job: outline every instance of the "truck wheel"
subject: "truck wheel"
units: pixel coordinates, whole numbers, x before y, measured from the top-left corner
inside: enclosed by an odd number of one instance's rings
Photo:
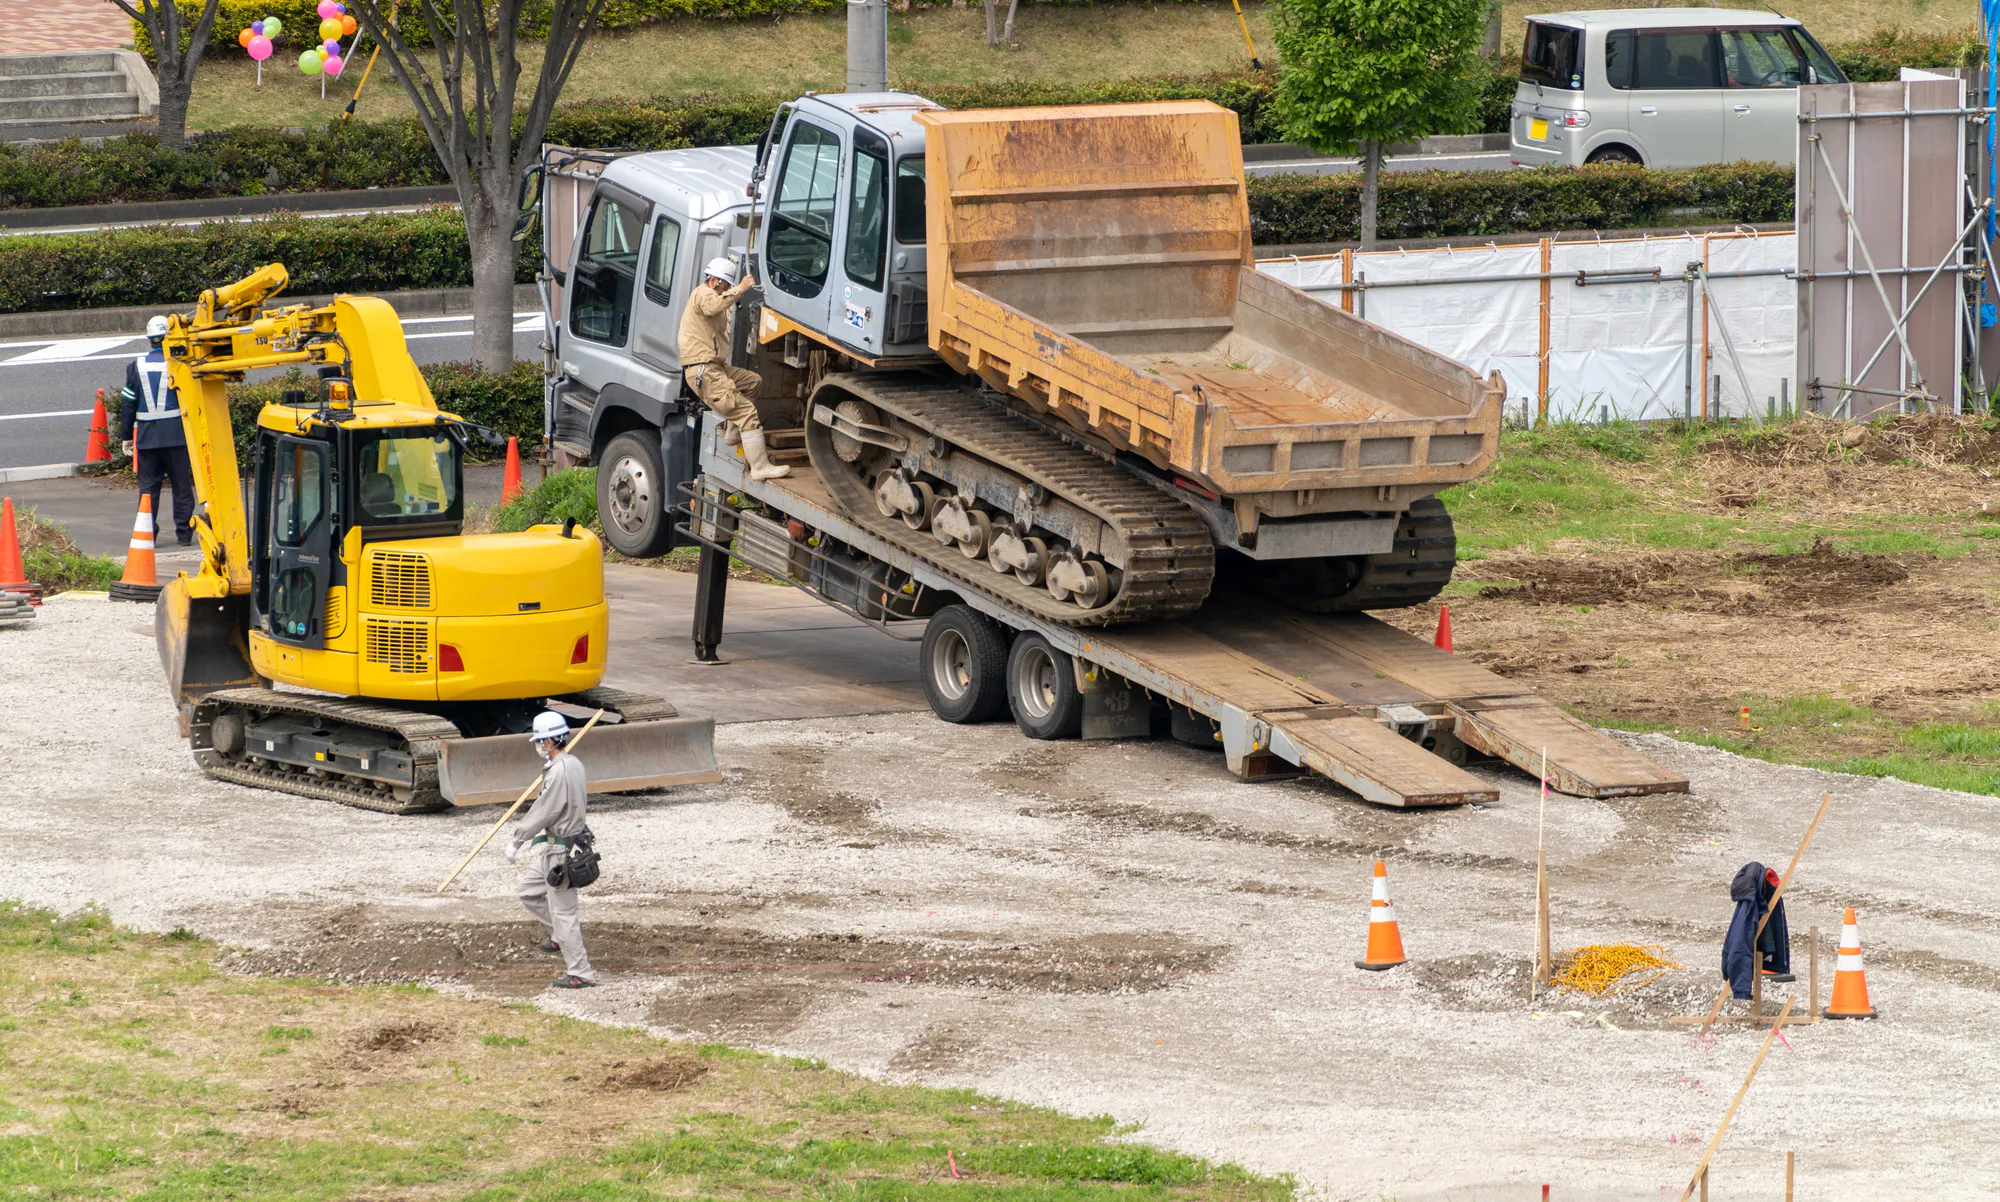
[[[1007,693],[1017,725],[1028,737],[1045,740],[1075,738],[1081,732],[1083,701],[1076,684],[1073,657],[1057,649],[1039,634],[1026,634],[1016,639],[1007,661]]]
[[[596,477],[597,505],[601,525],[611,548],[630,558],[653,558],[670,550],[673,531],[669,506],[671,483],[666,480],[656,435],[644,430],[624,432],[612,439],[601,456]]]
[[[953,604],[931,616],[921,644],[922,682],[925,696],[935,715],[948,722],[964,724],[989,721],[1002,715],[1007,703],[1006,682],[1007,642],[1005,629],[998,623],[964,605]]]

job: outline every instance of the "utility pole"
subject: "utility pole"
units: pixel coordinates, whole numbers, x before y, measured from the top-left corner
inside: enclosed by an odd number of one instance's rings
[[[847,0],[847,92],[852,93],[878,93],[888,91],[887,47],[888,0]]]

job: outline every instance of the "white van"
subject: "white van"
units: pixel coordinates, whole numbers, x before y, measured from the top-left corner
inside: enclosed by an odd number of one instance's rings
[[[1649,8],[1529,15],[1519,83],[1510,121],[1510,154],[1516,166],[1629,161],[1651,167],[1680,167],[1745,160],[1791,164],[1795,159],[1797,88],[1803,83],[1842,83],[1847,79],[1800,22],[1764,11]]]

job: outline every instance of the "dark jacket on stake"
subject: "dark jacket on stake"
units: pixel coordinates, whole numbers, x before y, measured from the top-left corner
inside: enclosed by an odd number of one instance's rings
[[[1776,873],[1760,863],[1750,862],[1737,871],[1731,885],[1731,897],[1737,903],[1723,946],[1722,971],[1731,983],[1733,995],[1740,999],[1750,998],[1760,955],[1763,968],[1777,975],[1790,973],[1789,937],[1783,901],[1779,899],[1773,911],[1770,904],[1780,882]],[[1752,943],[1759,923],[1768,909],[1772,914],[1753,953]]]

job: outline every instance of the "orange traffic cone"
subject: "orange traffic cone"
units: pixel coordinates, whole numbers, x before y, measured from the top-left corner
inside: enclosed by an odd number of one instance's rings
[[[112,459],[104,389],[100,388],[96,390],[95,406],[87,441],[85,463],[107,462]]]
[[[1453,653],[1453,642],[1450,612],[1448,605],[1442,605],[1440,614],[1433,645],[1448,653]]]
[[[156,599],[161,590],[156,578],[153,513],[151,495],[142,495],[121,580],[111,586],[109,593],[113,599],[149,603]]]
[[[1389,896],[1385,861],[1377,860],[1374,867],[1373,888],[1365,958],[1355,962],[1358,968],[1374,971],[1385,970],[1407,962],[1393,908]]]
[[[1850,907],[1845,912],[1831,1000],[1823,1013],[1824,1017],[1858,1019],[1876,1017],[1870,1004],[1863,965],[1855,910]]]
[[[501,497],[501,502],[505,504],[523,495],[520,461],[517,438],[510,435],[507,445]]]
[[[43,588],[27,581],[11,497],[0,499],[0,591],[21,593],[28,596],[38,604]]]

